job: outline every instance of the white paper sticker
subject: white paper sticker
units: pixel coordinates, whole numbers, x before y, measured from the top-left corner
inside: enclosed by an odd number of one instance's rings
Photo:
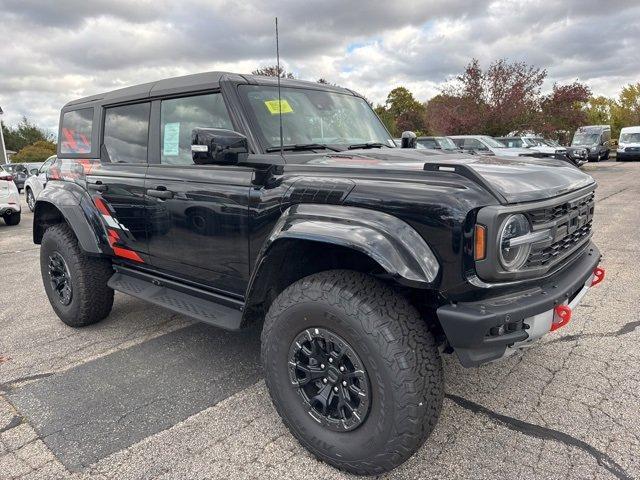
[[[174,123],[169,123],[165,124],[164,132],[163,153],[164,156],[179,156],[179,141],[180,125],[179,121]]]

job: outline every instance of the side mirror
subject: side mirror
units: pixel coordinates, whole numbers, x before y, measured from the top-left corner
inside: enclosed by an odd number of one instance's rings
[[[37,175],[39,171],[38,169],[31,169],[30,171],[30,175]]]
[[[248,156],[248,142],[245,136],[237,132],[225,129],[203,128],[192,129],[191,145],[192,157],[195,164],[234,164],[245,161]]]
[[[401,148],[417,148],[417,137],[415,133],[411,131],[406,131],[402,133],[401,138]]]

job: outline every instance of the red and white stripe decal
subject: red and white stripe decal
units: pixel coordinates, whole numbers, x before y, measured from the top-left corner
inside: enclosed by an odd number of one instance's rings
[[[96,206],[108,228],[107,231],[109,244],[116,256],[143,263],[145,262],[135,251],[122,247],[117,244],[121,237],[117,230],[124,232],[129,232],[129,230],[112,216],[110,211],[107,205],[101,197],[94,197],[93,199]]]

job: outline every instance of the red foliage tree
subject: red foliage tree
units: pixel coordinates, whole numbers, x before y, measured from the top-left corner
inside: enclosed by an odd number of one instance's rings
[[[442,134],[469,133],[496,135],[503,135],[513,130],[529,129],[534,126],[539,117],[540,88],[546,76],[546,71],[520,62],[509,63],[505,60],[494,61],[486,71],[482,71],[478,61],[474,59],[454,82],[445,87],[442,94],[431,100],[427,105],[428,125],[433,132]]]
[[[562,85],[554,84],[552,91],[549,95],[544,96],[541,101],[541,121],[538,130],[539,132],[551,137],[559,138],[563,141],[567,141],[570,136],[577,127],[586,124],[587,120],[587,113],[583,108],[584,104],[588,101],[591,95],[590,89],[585,85],[575,80],[574,84]]]

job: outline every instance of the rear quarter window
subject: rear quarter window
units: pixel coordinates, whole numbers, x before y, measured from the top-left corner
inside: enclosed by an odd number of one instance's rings
[[[86,108],[67,112],[63,114],[60,139],[61,144],[60,151],[63,154],[83,154],[90,153],[92,149],[91,143],[93,120],[93,108]]]

